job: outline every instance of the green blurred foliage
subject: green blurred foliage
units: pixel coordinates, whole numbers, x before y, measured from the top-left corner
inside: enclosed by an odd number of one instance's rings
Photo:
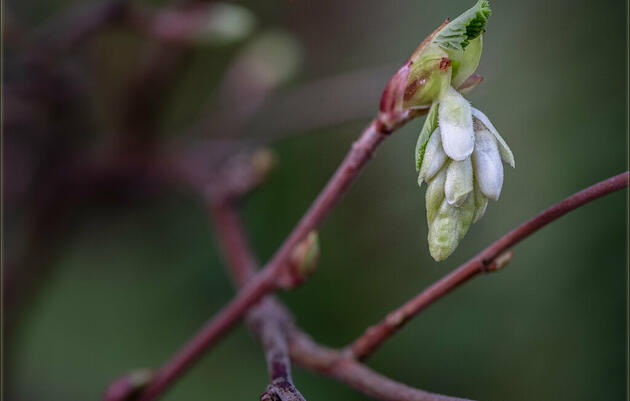
[[[321,257],[318,271],[302,288],[280,295],[295,314],[299,325],[324,344],[342,347],[387,313],[521,222],[569,194],[626,169],[626,10],[624,1],[529,1],[494,1],[479,71],[486,79],[470,96],[472,102],[487,113],[516,154],[516,169],[507,169],[503,193],[445,263],[435,263],[427,253],[424,190],[417,187],[413,150],[422,121],[414,121],[389,139],[320,230]],[[512,263],[502,272],[473,280],[425,311],[376,353],[368,365],[401,381],[427,390],[482,400],[624,400],[627,376],[626,356],[627,196],[624,190],[571,213],[517,246]],[[94,207],[86,211],[60,250],[43,285],[24,308],[9,337],[7,376],[11,400],[96,400],[114,377],[135,368],[159,366],[234,294],[199,199],[178,193],[140,200],[131,205]],[[240,2],[257,14],[261,28],[281,26],[294,33],[304,46],[304,68],[292,86],[320,77],[387,64],[402,63],[420,41],[444,19],[470,6],[470,1],[405,0],[293,1],[250,2]],[[273,144],[279,163],[266,184],[245,202],[243,214],[260,261],[267,261],[318,193],[370,116],[367,112],[364,119],[310,132],[293,132],[291,137]],[[255,400],[267,385],[264,359],[259,346],[241,325],[207,355],[163,399],[168,401],[210,399]],[[191,55],[162,117],[164,136],[173,136],[191,126],[238,47],[202,48]],[[138,40],[120,32],[97,38],[89,54],[112,65],[95,64],[100,77],[95,95],[105,127],[108,108],[116,108],[117,83],[128,73]],[[338,383],[295,368],[295,382],[308,400],[362,400],[367,398]],[[36,25],[70,2],[15,3],[15,14]],[[122,48],[130,57],[111,58]]]

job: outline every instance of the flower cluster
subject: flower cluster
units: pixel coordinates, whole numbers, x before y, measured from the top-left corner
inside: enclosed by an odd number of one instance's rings
[[[430,253],[435,260],[440,261],[448,257],[455,249],[468,230],[469,226],[484,215],[489,199],[498,200],[503,183],[503,161],[514,167],[515,163],[512,152],[485,114],[474,108],[453,88],[449,88],[448,92],[443,96],[432,107],[422,131],[430,132],[426,141],[422,134],[419,139],[416,152],[416,161],[419,172],[418,183],[427,182],[426,200],[427,218],[429,229],[428,241]]]
[[[428,241],[431,255],[437,262],[446,259],[455,249],[472,224],[484,215],[489,199],[498,200],[503,182],[503,161],[514,167],[514,155],[490,121],[482,112],[472,107],[462,95],[481,81],[480,77],[473,74],[479,64],[482,48],[482,34],[491,13],[488,0],[479,0],[474,6],[455,19],[444,23],[420,45],[408,61],[394,76],[385,90],[381,102],[381,116],[386,122],[388,115],[401,112],[428,112],[416,146],[416,167],[419,173],[418,184],[427,183],[426,204],[429,229]]]

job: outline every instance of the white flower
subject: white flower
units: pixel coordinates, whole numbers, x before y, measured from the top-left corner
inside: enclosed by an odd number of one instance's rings
[[[426,180],[428,186],[426,194],[427,217],[429,228],[428,242],[431,255],[437,261],[444,260],[454,251],[472,223],[477,221],[484,215],[489,199],[498,200],[501,192],[504,176],[502,161],[514,167],[514,156],[508,146],[485,114],[474,108],[454,89],[450,88],[447,93],[440,97],[439,102],[432,110],[438,116],[428,116],[423,131],[430,127],[431,121],[437,125],[428,138],[421,134],[418,149],[425,152],[418,152],[419,184]]]

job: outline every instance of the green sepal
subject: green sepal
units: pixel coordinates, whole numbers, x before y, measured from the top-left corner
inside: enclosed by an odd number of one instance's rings
[[[416,169],[418,173],[421,168],[424,157],[426,146],[433,132],[437,129],[438,125],[438,109],[439,103],[435,101],[431,106],[419,135],[415,150]]]

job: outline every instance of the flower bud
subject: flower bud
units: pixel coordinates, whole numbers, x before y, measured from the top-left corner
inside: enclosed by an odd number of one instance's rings
[[[437,261],[441,261],[445,259],[454,251],[458,244],[458,236],[457,223],[459,212],[458,208],[451,206],[446,202],[442,202],[441,207],[439,208],[434,220],[429,227],[428,241],[430,254]]]
[[[506,267],[511,261],[515,253],[511,250],[509,250],[504,252],[495,258],[489,265],[485,267],[485,272],[488,273],[496,272]]]
[[[250,156],[250,165],[254,174],[259,182],[264,180],[269,174],[272,170],[276,163],[276,156],[271,150],[264,148],[254,151]]]
[[[427,213],[427,219],[429,226],[431,226],[444,200],[445,196],[444,186],[446,179],[446,168],[443,168],[428,184],[425,196],[425,201]]]
[[[448,158],[442,147],[441,134],[440,134],[439,128],[434,131],[426,145],[425,149],[424,158],[419,174],[419,178],[423,180],[430,180],[442,167]]]
[[[103,397],[103,401],[132,401],[137,398],[137,396],[147,385],[153,377],[153,373],[147,369],[140,369],[128,373],[114,381],[107,389]]]
[[[380,105],[381,112],[389,113],[412,109],[426,110],[452,86],[457,88],[465,82],[477,68],[481,56],[482,46],[481,36],[490,13],[488,0],[479,0],[474,6],[452,21],[447,21],[440,26],[419,45],[410,58],[392,78],[383,92]]]
[[[315,231],[311,231],[304,240],[303,240],[295,247],[291,257],[291,261],[300,277],[307,278],[315,271],[320,257],[320,250],[318,233]]]
[[[409,72],[403,98],[403,108],[427,108],[437,99],[450,87],[451,77],[451,62],[446,52],[437,46],[433,45],[429,45],[416,55],[411,58],[409,62]]]
[[[513,168],[515,168],[515,160],[513,154],[511,150],[505,141],[498,132],[487,116],[479,110],[473,107],[472,112],[473,117],[477,120],[477,122],[482,124],[482,128],[486,128],[494,135],[498,145],[500,154],[503,161],[507,163]]]
[[[150,31],[157,37],[165,41],[180,42],[195,44],[227,45],[243,39],[251,33],[256,23],[256,19],[252,12],[242,6],[226,3],[213,3],[209,4],[201,4],[186,8],[177,8],[167,9],[157,14],[149,27]]]
[[[472,153],[474,146],[474,132],[473,128],[471,106],[454,88],[449,87],[446,93],[440,98],[440,102],[438,114],[438,123],[440,128],[444,150],[451,159],[460,161],[465,159]]]
[[[437,261],[441,261],[447,258],[457,247],[462,238],[465,236],[473,220],[475,209],[475,204],[473,196],[469,195],[465,200],[462,205],[458,207],[451,205],[444,199],[438,210],[434,220],[430,223],[428,239],[430,255]]]
[[[451,160],[447,170],[445,185],[445,195],[447,202],[451,205],[458,207],[466,200],[468,195],[473,191],[473,170],[470,158],[461,161]]]
[[[410,59],[390,82],[384,94],[381,105],[381,111],[408,109],[429,109],[415,148],[415,162],[418,173],[418,184],[428,183],[425,198],[429,230],[428,239],[430,253],[436,261],[444,260],[454,251],[467,232],[471,224],[477,221],[484,215],[489,199],[498,200],[503,182],[503,161],[514,167],[514,157],[510,149],[489,120],[483,113],[472,107],[462,94],[481,82],[482,78],[474,73],[479,63],[483,45],[481,36],[490,13],[489,1],[479,0],[474,6],[452,21],[442,25],[418,47]]]
[[[503,182],[503,168],[496,140],[494,136],[487,130],[481,130],[476,133],[475,146],[472,156],[472,160],[475,170],[475,175],[480,191],[487,197],[495,201],[499,198]]]
[[[291,254],[287,270],[278,278],[277,285],[282,288],[289,289],[293,288],[302,283],[313,274],[319,261],[320,253],[319,239],[317,231],[311,231],[304,239],[295,246]]]

